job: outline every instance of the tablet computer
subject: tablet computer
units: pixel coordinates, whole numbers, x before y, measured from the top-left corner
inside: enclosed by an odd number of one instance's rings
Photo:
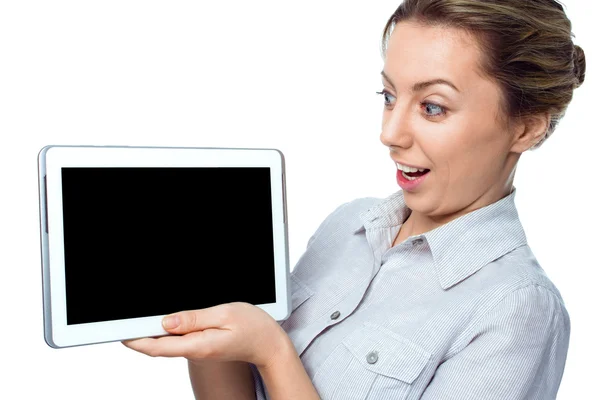
[[[262,308],[276,320],[286,320],[291,309],[286,213],[284,156],[276,149],[121,147],[115,146],[45,146],[38,155],[44,325],[44,336],[48,345],[57,348],[169,334],[161,326],[162,316],[179,311],[199,309],[236,301],[247,302]]]

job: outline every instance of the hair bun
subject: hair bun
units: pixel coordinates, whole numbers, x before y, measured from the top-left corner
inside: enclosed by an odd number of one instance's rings
[[[586,65],[585,55],[583,50],[579,45],[574,45],[573,59],[574,67],[574,74],[578,82],[576,86],[577,87],[581,86],[585,79]]]

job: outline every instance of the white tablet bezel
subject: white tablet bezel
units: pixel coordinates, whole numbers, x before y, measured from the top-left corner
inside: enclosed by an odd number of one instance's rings
[[[38,155],[42,258],[42,271],[44,310],[44,337],[49,346],[57,348],[168,334],[162,327],[161,322],[163,315],[121,320],[70,325],[66,324],[66,304],[63,233],[61,171],[64,167],[270,167],[271,180],[276,296],[276,303],[256,305],[279,321],[289,318],[291,310],[291,300],[289,294],[289,267],[285,189],[285,163],[283,154],[276,149],[131,147],[107,146],[45,146]]]

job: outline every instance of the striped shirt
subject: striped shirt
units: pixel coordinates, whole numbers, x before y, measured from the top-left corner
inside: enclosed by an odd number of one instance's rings
[[[527,243],[514,202],[516,191],[514,187],[510,194],[490,205],[473,211],[423,234],[411,236],[398,245],[391,247],[402,225],[410,214],[400,190],[384,199],[360,198],[341,205],[321,223],[291,274],[293,313],[281,325],[290,337],[313,384],[323,400],[484,399],[512,400],[555,399],[564,369],[570,334],[570,319],[560,294],[538,263]],[[258,400],[270,398],[255,366],[251,364]]]

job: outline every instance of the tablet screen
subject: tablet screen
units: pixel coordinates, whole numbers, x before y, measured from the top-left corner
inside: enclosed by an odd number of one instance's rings
[[[63,168],[62,179],[67,320],[67,325],[160,315],[185,310],[204,308],[227,302],[242,301],[257,305],[275,302],[274,254],[270,172],[268,167],[138,168]]]

